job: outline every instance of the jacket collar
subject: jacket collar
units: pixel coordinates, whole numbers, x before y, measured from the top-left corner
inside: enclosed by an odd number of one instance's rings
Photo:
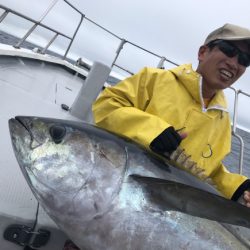
[[[192,65],[190,64],[184,64],[182,65],[177,67],[170,70],[176,77],[185,87],[190,94],[194,99],[196,101],[201,104],[202,108],[205,109],[203,100],[202,95],[202,76],[192,69]],[[227,107],[227,102],[223,91],[219,90],[213,98],[209,104],[208,108],[206,109],[217,109],[222,110],[228,112]]]

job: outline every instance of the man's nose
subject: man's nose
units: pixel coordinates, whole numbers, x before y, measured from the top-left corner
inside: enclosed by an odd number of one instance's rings
[[[226,63],[227,61],[227,63],[232,69],[236,69],[238,66],[239,65],[238,60],[238,55],[236,55],[232,57],[228,57]]]

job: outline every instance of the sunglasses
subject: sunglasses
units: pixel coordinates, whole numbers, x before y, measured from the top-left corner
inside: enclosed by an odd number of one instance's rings
[[[250,64],[250,54],[247,53],[242,51],[237,47],[231,43],[227,41],[223,40],[217,40],[208,44],[208,47],[213,48],[211,47],[217,46],[221,52],[223,52],[226,56],[231,58],[237,55],[238,57],[238,63],[243,66],[247,68]]]

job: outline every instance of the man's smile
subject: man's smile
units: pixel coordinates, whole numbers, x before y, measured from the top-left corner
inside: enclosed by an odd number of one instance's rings
[[[234,75],[231,71],[224,69],[222,69],[218,72],[220,72],[220,75],[224,78],[222,79],[228,80],[232,80],[234,76]]]

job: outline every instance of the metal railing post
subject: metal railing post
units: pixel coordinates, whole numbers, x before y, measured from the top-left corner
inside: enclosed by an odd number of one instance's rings
[[[45,53],[51,44],[54,42],[58,35],[58,34],[57,32],[54,36],[44,48],[41,52],[42,54],[46,54]]]
[[[238,92],[235,88],[231,87],[229,88],[232,89],[234,92],[234,104],[233,119],[233,129],[232,127],[233,132],[236,132],[236,126],[237,118],[238,102]]]
[[[164,68],[164,63],[166,60],[165,56],[164,58],[163,56],[157,66],[157,68],[161,68],[160,69]]]
[[[236,128],[238,112],[238,96],[240,92],[241,91],[234,89],[236,88],[230,87],[234,92],[235,95],[234,104],[233,118],[233,122],[232,135],[236,137],[239,140],[240,144],[240,150],[239,167],[239,174],[242,174],[243,167],[244,149],[244,142],[241,136],[239,136],[236,132]]]
[[[111,65],[111,67],[112,69],[115,64],[115,62],[116,62],[118,57],[120,53],[123,48],[124,45],[127,41],[125,39],[121,39],[121,41],[116,51],[116,55]]]
[[[240,146],[240,150],[239,165],[239,174],[242,174],[243,170],[243,166],[244,154],[244,142],[241,136],[240,136],[234,132],[231,133],[239,140]]]
[[[85,16],[86,15],[81,14],[80,22],[79,23],[70,42],[64,55],[63,59],[65,60],[69,51],[71,47],[75,37],[78,31]]]
[[[37,23],[33,25],[24,36],[16,45],[14,45],[12,46],[19,49],[20,47],[27,38],[34,30],[38,25]]]
[[[0,18],[0,23],[4,20],[7,15],[8,15],[9,11],[5,10],[2,14]]]

